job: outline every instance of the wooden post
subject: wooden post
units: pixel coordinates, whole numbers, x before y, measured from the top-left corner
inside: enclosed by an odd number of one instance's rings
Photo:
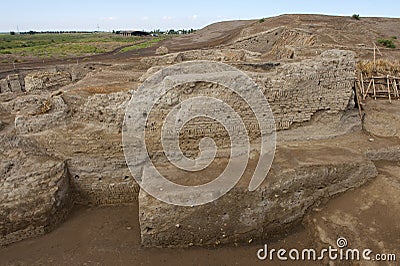
[[[372,76],[373,91],[374,100],[376,100],[376,89],[374,79]]]
[[[367,90],[366,90],[364,95],[363,96],[363,100],[365,100],[368,94],[368,92],[370,88],[372,83],[372,79],[371,79],[367,88]]]
[[[389,75],[387,75],[387,86],[389,101],[390,104],[391,102],[391,97],[390,86]]]
[[[374,48],[373,51],[373,56],[374,68],[374,72],[376,69],[376,46],[374,42],[373,43]]]
[[[361,89],[362,94],[364,94],[364,85],[363,74],[361,70],[361,86],[360,91]]]
[[[357,87],[356,85],[358,82],[358,86],[360,87],[359,81],[358,80],[356,84],[355,83],[355,92],[356,94],[357,104],[359,112],[360,119],[362,119],[362,115],[361,104],[360,102],[361,100],[359,96]]]
[[[373,43],[374,51],[374,71],[376,71],[376,49],[381,56],[382,56],[382,54],[379,49],[376,45],[374,41]]]
[[[398,100],[399,98],[399,93],[397,87],[396,79],[394,76],[392,85],[394,90],[395,96]]]

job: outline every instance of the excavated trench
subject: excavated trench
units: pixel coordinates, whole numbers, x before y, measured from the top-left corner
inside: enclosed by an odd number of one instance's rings
[[[254,255],[255,245],[274,239],[273,245],[282,245],[286,241],[292,245],[310,246],[315,239],[305,232],[307,218],[314,215],[313,210],[322,208],[331,199],[365,184],[373,183],[378,173],[373,161],[399,158],[397,135],[371,137],[369,130],[379,131],[379,124],[373,122],[379,118],[373,108],[367,111],[365,132],[361,131],[360,120],[353,115],[357,110],[347,110],[353,96],[354,62],[349,52],[329,51],[315,60],[269,67],[267,73],[249,72],[250,76],[262,87],[271,103],[279,132],[275,159],[267,178],[255,192],[249,192],[247,188],[257,157],[251,159],[245,174],[236,187],[223,197],[209,204],[193,207],[173,206],[156,200],[141,190],[131,176],[122,151],[121,132],[124,111],[132,94],[125,88],[118,92],[94,93],[93,83],[108,87],[103,83],[113,75],[125,75],[125,71],[109,70],[106,66],[78,82],[66,85],[61,92],[51,88],[44,92],[9,92],[0,94],[0,111],[10,117],[0,131],[2,146],[0,153],[3,180],[1,242],[6,245],[26,238],[39,237],[10,245],[0,250],[1,257],[10,262],[50,262],[57,257],[66,263],[83,248],[107,261],[107,253],[120,251],[122,263],[133,258],[129,251],[146,261],[176,259],[162,251],[160,256],[150,257],[151,247],[227,246],[220,251],[238,261]],[[172,180],[183,179],[190,183],[193,178],[201,179],[220,172],[227,159],[219,158],[213,168],[194,176],[164,168]],[[189,254],[187,258],[218,255],[209,249],[194,248],[190,250],[177,249],[173,252]],[[37,257],[38,250],[52,250],[42,258]],[[130,86],[138,80],[133,74],[126,81]],[[86,207],[82,206],[115,205],[107,208]],[[22,249],[26,251],[19,259],[14,256]],[[66,216],[71,207],[71,198],[75,203],[75,208]],[[35,248],[27,249],[27,243],[35,243]],[[77,232],[83,232],[83,236],[76,241]],[[83,264],[88,257],[78,255]],[[150,247],[148,251],[141,250],[139,246]],[[176,55],[155,60],[169,60]],[[346,127],[351,119],[355,126]],[[232,249],[231,245],[239,245],[240,249]],[[59,253],[64,249],[70,250],[63,255]],[[60,239],[65,239],[65,245],[59,243]],[[211,87],[222,94],[223,90]],[[48,249],[49,244],[58,248]],[[244,257],[232,254],[236,251]]]

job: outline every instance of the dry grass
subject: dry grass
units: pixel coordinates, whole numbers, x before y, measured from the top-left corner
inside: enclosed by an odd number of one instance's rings
[[[91,94],[106,94],[118,92],[123,91],[128,91],[133,88],[131,84],[113,84],[111,85],[104,86],[100,86],[86,87],[79,90],[81,90],[87,92]]]
[[[360,61],[357,65],[357,70],[362,72],[365,76],[369,77],[379,75],[385,75],[400,76],[400,61],[390,61],[381,59],[376,61],[376,65],[375,66],[373,61]]]

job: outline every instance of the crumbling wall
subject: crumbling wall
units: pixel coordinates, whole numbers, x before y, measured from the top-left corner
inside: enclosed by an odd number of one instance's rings
[[[353,89],[355,66],[354,53],[348,51],[330,50],[315,58],[295,63],[285,64],[273,67],[269,71],[259,72],[246,72],[258,85],[267,99],[274,115],[277,130],[289,129],[293,124],[309,122],[316,113],[328,116],[341,116],[353,99]],[[244,120],[249,122],[249,128],[257,127],[257,121],[245,102],[240,100],[237,95],[221,85],[201,82],[185,84],[175,88],[163,96],[163,101],[178,103],[189,97],[204,95],[220,99],[227,103],[240,113]],[[186,127],[182,137],[195,138],[193,134],[204,135],[204,131],[217,132],[223,132],[223,126],[216,126],[209,120],[202,123],[194,123]],[[172,107],[168,106],[156,105],[156,109],[160,106],[159,111],[151,117],[148,124],[152,131],[157,132],[162,124],[162,119]],[[225,135],[218,135],[217,141],[224,139]],[[149,69],[151,73],[155,71]]]
[[[62,210],[68,210],[69,195],[73,194],[76,201],[83,204],[117,204],[137,201],[140,187],[133,179],[127,167],[123,152],[121,136],[122,124],[126,106],[131,96],[129,92],[89,95],[75,91],[53,94],[40,88],[45,82],[38,86],[31,85],[39,90],[12,99],[12,94],[7,94],[0,106],[15,119],[12,135],[34,137],[45,152],[38,152],[37,147],[22,141],[20,145],[26,148],[26,156],[19,153],[11,154],[15,149],[0,150],[1,161],[4,173],[0,185],[2,199],[7,205],[0,208],[0,228],[3,233],[2,243],[8,243],[42,233],[62,219],[65,214]],[[339,51],[327,51],[315,59],[281,65],[260,63],[253,66],[268,66],[254,72],[250,67],[247,72],[260,87],[268,100],[274,114],[277,130],[288,130],[294,125],[312,121],[313,116],[318,115],[340,117],[352,99],[352,84],[354,76],[354,57],[351,52]],[[174,95],[166,95],[174,102],[198,93],[221,98],[235,108],[244,118],[250,130],[251,141],[258,139],[255,120],[242,101],[221,85],[202,82],[191,84],[184,84],[176,90]],[[215,139],[219,146],[228,147],[229,143],[225,142],[227,133],[219,124],[212,121],[199,119],[192,121],[186,125],[181,133],[181,144],[188,156],[197,156],[198,144],[195,140],[205,136]],[[148,59],[148,65],[169,64],[179,61],[198,59],[227,60],[231,62],[259,58],[259,54],[244,51],[226,50],[217,52],[199,51],[174,54]],[[152,213],[152,201],[147,199],[140,202],[142,210],[148,208]],[[159,129],[158,121],[160,117],[155,116],[153,121],[149,121],[149,128]],[[13,161],[26,161],[22,168],[9,166],[14,162],[9,158],[18,158]],[[26,185],[22,177],[35,175],[30,181],[33,185]],[[0,149],[4,148],[9,139],[1,139]],[[17,184],[21,189],[14,189],[9,184]],[[160,68],[154,67],[144,77]],[[149,214],[143,214],[143,219],[148,219]],[[152,245],[159,240],[149,240]],[[7,80],[7,88],[11,91],[10,86]],[[11,129],[11,124],[3,132]],[[142,231],[147,226],[143,222]],[[42,210],[40,203],[45,203]],[[52,221],[53,216],[58,218]]]
[[[303,123],[309,121],[316,113],[321,112],[327,116],[332,115],[341,116],[353,99],[353,89],[355,70],[354,52],[335,50],[330,50],[313,59],[304,60],[297,63],[285,64],[278,67],[273,72],[252,74],[253,79],[262,89],[271,107],[275,119],[277,130],[289,129],[295,123]]]
[[[247,188],[248,182],[240,182],[224,196],[208,204],[190,207],[164,203],[147,194],[144,190],[140,190],[139,199],[139,216],[142,245],[149,247],[177,247],[230,245],[264,241],[284,234],[300,221],[308,210],[327,200],[332,196],[363,184],[377,175],[377,170],[372,162],[359,154],[342,148],[316,145],[305,147],[280,147],[276,155],[270,172],[259,188],[251,192]],[[249,175],[245,173],[242,179],[249,180]],[[182,178],[182,175],[175,178]]]
[[[29,74],[25,76],[25,90],[29,92],[31,91],[47,89],[52,89],[60,87],[68,84],[72,82],[71,74],[67,72],[48,72],[40,71],[38,72],[29,73]]]
[[[51,140],[54,144],[55,153],[63,150],[65,155],[68,159],[68,168],[71,175],[71,188],[75,194],[75,201],[82,204],[92,204],[96,205],[113,204],[136,202],[139,189],[138,185],[133,179],[126,165],[125,159],[122,148],[122,139],[120,134],[126,106],[132,95],[128,92],[116,92],[118,93],[98,94],[88,96],[71,119],[68,127],[62,132],[57,131],[49,133],[45,138]]]
[[[77,113],[79,120],[85,121],[89,121],[93,123],[99,124],[106,128],[115,132],[120,132],[122,128],[122,124],[127,104],[130,99],[131,94],[127,92],[115,92],[117,93],[100,94],[96,94],[89,97],[87,99],[80,109]]]
[[[64,161],[46,154],[33,139],[22,138],[10,135],[1,135],[0,158],[0,241],[0,245],[6,245],[24,239],[41,235],[49,231],[60,222],[64,220],[72,205],[67,167]]]
[[[155,199],[142,189],[139,193],[140,219],[142,242],[145,246],[171,246],[216,245],[223,243],[244,243],[250,240],[260,240],[271,234],[281,233],[301,219],[307,210],[334,195],[360,185],[377,174],[374,164],[363,156],[344,149],[333,147],[304,148],[300,151],[295,148],[284,149],[280,147],[271,171],[261,186],[253,192],[248,192],[245,182],[238,185],[224,196],[206,205],[190,207],[174,206]],[[263,72],[249,72],[267,99],[274,115],[276,129],[280,131],[290,129],[294,124],[311,123],[313,116],[340,118],[353,100],[353,89],[355,65],[354,53],[340,50],[330,50],[315,58],[295,63],[279,65]],[[228,88],[212,82],[188,82],[172,87],[154,106],[146,123],[146,147],[151,160],[162,170],[172,168],[167,173],[168,179],[180,183],[187,180],[191,184],[196,180],[196,185],[208,182],[212,174],[200,174],[193,176],[187,172],[183,173],[163,160],[163,147],[160,141],[163,121],[175,106],[185,110],[182,102],[190,97],[205,96],[219,99],[234,109],[240,116],[245,124],[250,142],[257,142],[259,138],[258,122],[246,102]],[[198,140],[207,137],[212,138],[217,146],[222,149],[230,147],[229,135],[224,126],[231,127],[235,130],[229,119],[222,125],[211,119],[196,118],[185,124],[179,136],[180,148],[186,156],[194,158],[198,155],[199,149]],[[190,71],[196,73],[195,77],[199,80],[210,80],[213,75],[220,77],[227,84],[232,81],[240,82],[232,72],[216,69],[211,74],[205,70],[205,64],[193,65]],[[185,72],[166,70],[160,73],[171,73],[172,78],[165,74],[159,82],[173,82],[175,75],[184,80]],[[221,155],[210,168],[209,173],[217,173],[225,168],[224,159]],[[136,104],[143,107],[143,102],[153,102],[153,90],[145,90]],[[205,112],[211,114],[218,111],[218,106],[196,103],[206,108]],[[152,176],[146,176],[147,171],[143,171],[141,178],[145,181],[151,182]],[[229,158],[236,164],[244,158]],[[337,153],[344,154],[339,158],[335,157]],[[261,128],[269,126],[261,124]]]
[[[166,65],[171,64],[194,60],[206,60],[215,61],[232,62],[252,60],[256,59],[261,55],[258,53],[244,50],[240,49],[210,49],[206,50],[194,50],[175,53],[168,54],[163,56],[146,57],[141,60],[141,63],[148,68],[154,66]]]
[[[66,125],[68,116],[68,107],[64,101],[63,97],[59,95],[58,96],[47,98],[42,98],[33,109],[24,109],[18,112],[15,119],[15,127],[18,133],[22,134],[35,133],[40,132],[56,127]]]
[[[8,75],[5,79],[0,79],[0,93],[13,92],[19,92],[23,91],[24,85],[23,81],[18,74],[10,74],[12,75]]]
[[[79,80],[86,76],[88,72],[95,70],[95,65],[87,64],[81,65],[67,65],[54,67],[39,71],[34,71],[27,73],[27,71],[22,71],[17,74],[11,74],[6,76],[6,78],[0,79],[0,93],[25,91],[30,92],[40,92],[43,90],[54,90]]]

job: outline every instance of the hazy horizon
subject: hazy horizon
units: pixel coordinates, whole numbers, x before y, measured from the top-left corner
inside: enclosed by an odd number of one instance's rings
[[[139,2],[110,1],[88,1],[84,2],[72,1],[19,1],[17,5],[7,2],[2,4],[3,13],[0,22],[0,32],[19,31],[56,31],[60,30],[93,31],[98,30],[102,31],[123,30],[145,30],[149,31],[157,29],[163,30],[176,29],[198,29],[215,22],[230,20],[257,19],[285,14],[313,14],[349,16],[353,14],[358,14],[362,17],[399,17],[400,4],[396,1],[383,0],[377,5],[375,1],[347,1],[323,2],[314,0],[303,2],[293,0],[287,1],[274,2],[250,0],[237,3],[225,0],[219,1],[212,1],[208,0],[188,3],[184,1],[173,0],[168,2],[151,0]]]

